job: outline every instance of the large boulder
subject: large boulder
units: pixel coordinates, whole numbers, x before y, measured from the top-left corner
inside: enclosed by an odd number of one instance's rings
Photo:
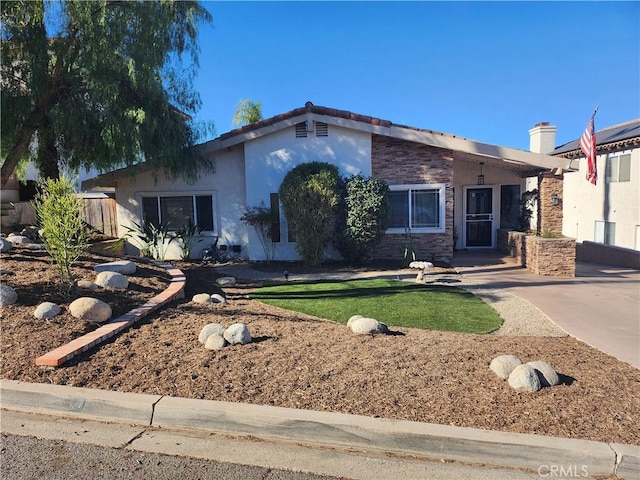
[[[128,275],[132,274],[136,272],[136,265],[134,262],[127,260],[123,260],[119,261],[115,261],[101,264],[94,266],[94,271],[99,272],[103,272],[108,271],[120,273],[124,275]]]
[[[535,369],[537,373],[542,387],[554,386],[560,383],[559,377],[556,371],[549,363],[542,361],[532,361],[526,363]]]
[[[362,317],[352,321],[350,327],[353,333],[360,335],[367,335],[374,334],[387,333],[388,329],[386,325],[372,318]]]
[[[128,288],[128,278],[124,275],[120,273],[111,271],[103,271],[98,274],[94,283],[99,286],[106,288],[123,290]]]
[[[347,322],[347,327],[351,327],[352,323],[356,320],[360,319],[361,318],[365,318],[361,315],[352,315]]]
[[[508,378],[508,382],[511,387],[517,391],[522,392],[538,392],[541,388],[541,383],[538,374],[534,368],[526,364],[521,364],[514,368]]]
[[[18,295],[14,289],[6,285],[0,285],[0,306],[5,306],[13,304],[17,301]]]
[[[107,321],[112,316],[112,310],[110,306],[104,302],[98,299],[90,297],[81,297],[73,301],[69,306],[69,311],[75,318],[82,319],[92,322],[99,323]]]
[[[227,302],[226,298],[223,295],[219,294],[211,294],[210,298],[210,302],[215,303],[217,303],[226,304]]]
[[[199,342],[204,344],[209,336],[216,334],[223,336],[225,330],[224,326],[218,323],[209,323],[203,327],[200,333],[198,338]]]
[[[31,239],[23,235],[15,234],[16,233],[12,233],[8,235],[6,239],[14,245],[23,244],[33,243]]]
[[[34,317],[40,319],[48,318],[52,318],[56,316],[61,313],[61,307],[55,303],[49,302],[44,302],[39,304],[34,312]]]
[[[13,244],[4,238],[0,238],[0,253],[4,253],[9,251],[13,249],[14,248]]]
[[[227,277],[221,277],[216,280],[216,283],[220,286],[229,286],[234,285],[236,284],[236,280],[234,277],[230,276],[225,276]]]
[[[514,355],[500,355],[492,360],[490,365],[490,369],[499,377],[503,379],[508,379],[513,370],[518,366],[522,364],[522,362],[519,358]]]
[[[211,334],[206,340],[204,344],[205,349],[210,350],[220,350],[224,348],[227,344],[227,342],[222,334],[216,333]]]
[[[192,302],[195,303],[206,303],[210,302],[211,296],[207,293],[198,293],[200,294],[195,294],[192,298]]]
[[[239,344],[246,344],[251,342],[252,338],[246,325],[241,323],[237,323],[230,326],[225,330],[223,335],[227,342],[232,345]]]

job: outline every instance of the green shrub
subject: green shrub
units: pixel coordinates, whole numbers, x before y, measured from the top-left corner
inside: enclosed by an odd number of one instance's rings
[[[83,218],[84,205],[82,200],[75,195],[74,182],[63,175],[60,179],[48,179],[44,182],[32,203],[42,230],[41,237],[46,248],[57,267],[60,278],[60,286],[69,293],[74,283],[74,277],[71,271],[71,266],[88,247],[88,237],[86,233]]]
[[[176,237],[181,240],[182,259],[187,260],[189,259],[194,245],[201,240],[197,238],[203,233],[201,228],[193,223],[193,220],[189,217],[187,225],[184,226],[176,231]]]
[[[360,174],[344,180],[344,196],[339,218],[336,245],[345,260],[354,264],[364,264],[372,259],[375,247],[379,244],[385,232],[388,223],[390,211],[389,190],[387,183],[380,179],[362,177]]]
[[[141,224],[133,222],[134,227],[124,226],[128,231],[122,239],[123,241],[127,238],[135,238],[141,244],[140,251],[140,255],[144,257],[150,257],[157,260],[164,261],[165,249],[176,237],[170,235],[170,228],[165,224],[156,225],[144,219]]]
[[[275,244],[272,238],[272,216],[271,209],[262,202],[259,206],[248,207],[240,219],[244,224],[253,228],[254,229],[263,248],[265,255],[266,261],[272,261],[275,256]]]
[[[335,210],[340,198],[341,179],[337,166],[322,162],[303,163],[289,171],[284,178],[279,190],[279,194],[286,218],[295,231],[297,243],[296,248],[305,265],[319,265],[322,259],[322,255],[332,233],[335,217]]]

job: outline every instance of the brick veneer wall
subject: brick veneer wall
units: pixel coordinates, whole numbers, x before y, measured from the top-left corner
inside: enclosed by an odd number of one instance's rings
[[[576,249],[576,239],[566,237],[558,238],[546,238],[534,235],[530,235],[520,232],[504,230],[498,230],[497,240],[499,250],[515,258],[518,263],[534,273],[539,275],[548,276],[575,277]]]
[[[452,151],[378,135],[372,135],[372,176],[386,181],[389,185],[410,184],[445,184],[445,232],[432,234],[411,233],[413,244],[418,260],[428,260],[439,259],[450,261],[453,256],[453,171]],[[375,253],[377,259],[401,259],[406,240],[405,234],[386,234]]]
[[[563,211],[562,201],[563,197],[563,175],[555,175],[551,173],[544,173],[539,176],[538,187],[539,194],[538,199],[538,232],[542,234],[548,233],[556,235],[562,235]],[[554,206],[552,198],[554,194],[558,197],[558,204]]]

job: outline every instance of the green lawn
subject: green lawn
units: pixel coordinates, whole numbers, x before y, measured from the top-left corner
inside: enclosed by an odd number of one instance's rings
[[[353,315],[358,314],[376,319],[386,324],[391,328],[398,326],[480,334],[492,332],[501,326],[502,320],[494,310],[472,294],[458,287],[435,285],[428,285],[383,279],[334,282],[290,282],[278,285],[262,287],[251,294],[251,298],[270,305],[344,323]]]

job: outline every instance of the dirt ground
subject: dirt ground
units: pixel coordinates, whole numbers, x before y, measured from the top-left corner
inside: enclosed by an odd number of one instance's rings
[[[223,292],[216,286],[217,268],[188,262],[175,262],[187,276],[186,297],[156,312],[109,342],[75,358],[62,368],[50,369],[34,365],[35,358],[97,327],[71,317],[66,308],[76,296],[94,296],[110,303],[117,317],[164,289],[169,281],[163,269],[140,262],[127,291],[74,292],[74,298],[65,299],[56,294],[56,272],[46,253],[19,248],[1,256],[2,282],[14,288],[19,296],[17,304],[1,308],[1,378],[113,390],[288,407],[498,430],[640,445],[640,371],[573,338],[516,337],[449,333],[389,326],[401,335],[355,336],[344,325],[275,308],[250,300],[247,295],[259,284],[243,279],[233,287],[225,287]],[[489,370],[489,363],[496,355],[508,353],[518,355],[523,361],[542,360],[551,363],[561,375],[562,384],[533,393],[517,393]],[[255,341],[251,344],[227,347],[220,351],[208,351],[197,341],[201,328],[212,321],[228,326],[236,322],[246,323]],[[83,257],[73,269],[78,278],[94,280],[93,265],[114,259],[94,255]],[[42,300],[62,304],[64,313],[50,320],[37,320],[32,313]],[[225,293],[228,304],[191,304],[194,293]]]

